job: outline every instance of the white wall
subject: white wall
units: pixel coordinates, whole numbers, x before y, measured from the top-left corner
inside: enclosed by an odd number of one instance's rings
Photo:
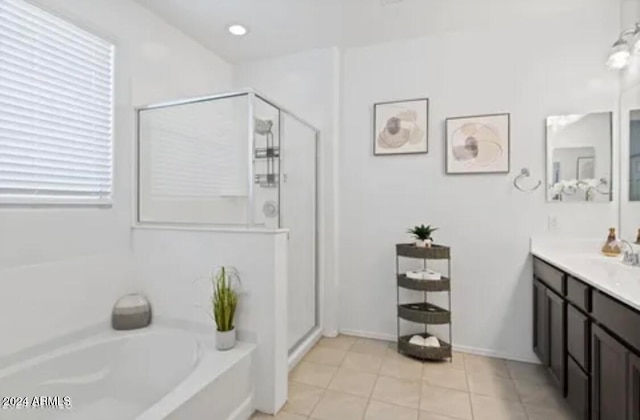
[[[338,310],[337,297],[338,273],[336,269],[338,256],[337,249],[337,233],[338,225],[336,203],[337,179],[337,148],[339,132],[339,112],[340,54],[336,48],[314,50],[270,59],[240,63],[235,66],[235,84],[237,88],[246,87],[255,88],[320,129],[320,224],[320,273],[323,304],[322,323],[326,334],[336,334],[338,329],[337,314]]]
[[[109,209],[46,209],[0,208],[0,308],[0,328],[4,330],[0,356],[12,353],[73,331],[99,323],[107,323],[113,303],[119,295],[137,290],[138,286],[130,274],[130,243],[132,164],[131,153],[134,141],[134,105],[230,89],[232,82],[232,68],[216,56],[130,0],[39,0],[39,4],[113,41],[116,46],[116,70],[114,167],[114,206]]]
[[[212,288],[211,277],[215,270],[223,265],[236,267],[241,279],[241,291],[236,318],[239,339],[255,343],[257,347],[252,368],[255,393],[254,407],[263,412],[276,413],[287,400],[288,347],[286,342],[287,326],[287,233],[283,231],[252,232],[248,231],[227,232],[139,228],[134,231],[133,245],[136,277],[152,303],[156,319],[179,320],[211,325],[211,332],[215,332],[215,325],[210,317]]]
[[[579,235],[606,236],[606,228],[617,224],[617,204],[609,203],[546,204],[543,187],[530,195],[516,191],[511,182],[523,167],[531,168],[533,184],[545,175],[545,117],[552,115],[618,110],[618,77],[603,66],[609,46],[619,31],[619,6],[608,0],[588,0],[538,13],[502,16],[495,23],[409,40],[346,50],[343,57],[342,124],[339,147],[340,189],[339,193],[340,253],[340,328],[344,331],[392,339],[396,333],[394,243],[410,240],[405,229],[421,222],[441,227],[435,236],[437,242],[453,246],[453,302],[454,344],[461,348],[518,359],[535,360],[531,348],[531,269],[528,252],[529,237],[546,229],[548,215],[556,218],[558,231]],[[448,117],[494,113],[511,112],[511,174],[501,175],[469,175],[445,176],[444,120]],[[430,146],[428,155],[373,157],[372,103],[416,97],[430,97]]]

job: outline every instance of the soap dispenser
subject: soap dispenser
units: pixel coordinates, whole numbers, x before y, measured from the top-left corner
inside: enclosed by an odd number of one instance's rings
[[[616,237],[616,229],[612,227],[613,228],[609,228],[609,233],[606,241],[602,248],[602,253],[606,256],[612,257],[616,257],[620,255],[621,251],[620,246]]]

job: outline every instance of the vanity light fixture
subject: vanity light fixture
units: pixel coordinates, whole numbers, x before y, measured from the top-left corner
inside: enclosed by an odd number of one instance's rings
[[[246,35],[249,31],[248,31],[247,27],[244,26],[240,24],[232,24],[227,26],[227,30],[233,35],[238,36],[242,36]]]
[[[624,30],[621,34],[619,38],[614,44],[610,52],[609,58],[607,62],[607,66],[612,69],[619,70],[623,69],[630,64],[632,53],[640,55],[640,23],[636,23],[634,27]]]

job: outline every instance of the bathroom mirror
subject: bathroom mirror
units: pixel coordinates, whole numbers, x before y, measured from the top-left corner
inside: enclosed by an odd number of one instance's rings
[[[547,188],[547,200],[551,202],[610,202],[612,197],[612,113],[608,112],[599,113],[553,116],[547,118],[546,128],[547,146],[547,166],[546,170]]]
[[[640,110],[630,110],[629,131],[629,201],[635,202],[640,201]]]

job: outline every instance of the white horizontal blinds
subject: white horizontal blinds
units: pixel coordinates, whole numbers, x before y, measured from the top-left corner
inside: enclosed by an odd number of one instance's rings
[[[112,190],[113,51],[113,45],[22,0],[0,0],[0,200],[80,200],[105,201],[110,199]]]

